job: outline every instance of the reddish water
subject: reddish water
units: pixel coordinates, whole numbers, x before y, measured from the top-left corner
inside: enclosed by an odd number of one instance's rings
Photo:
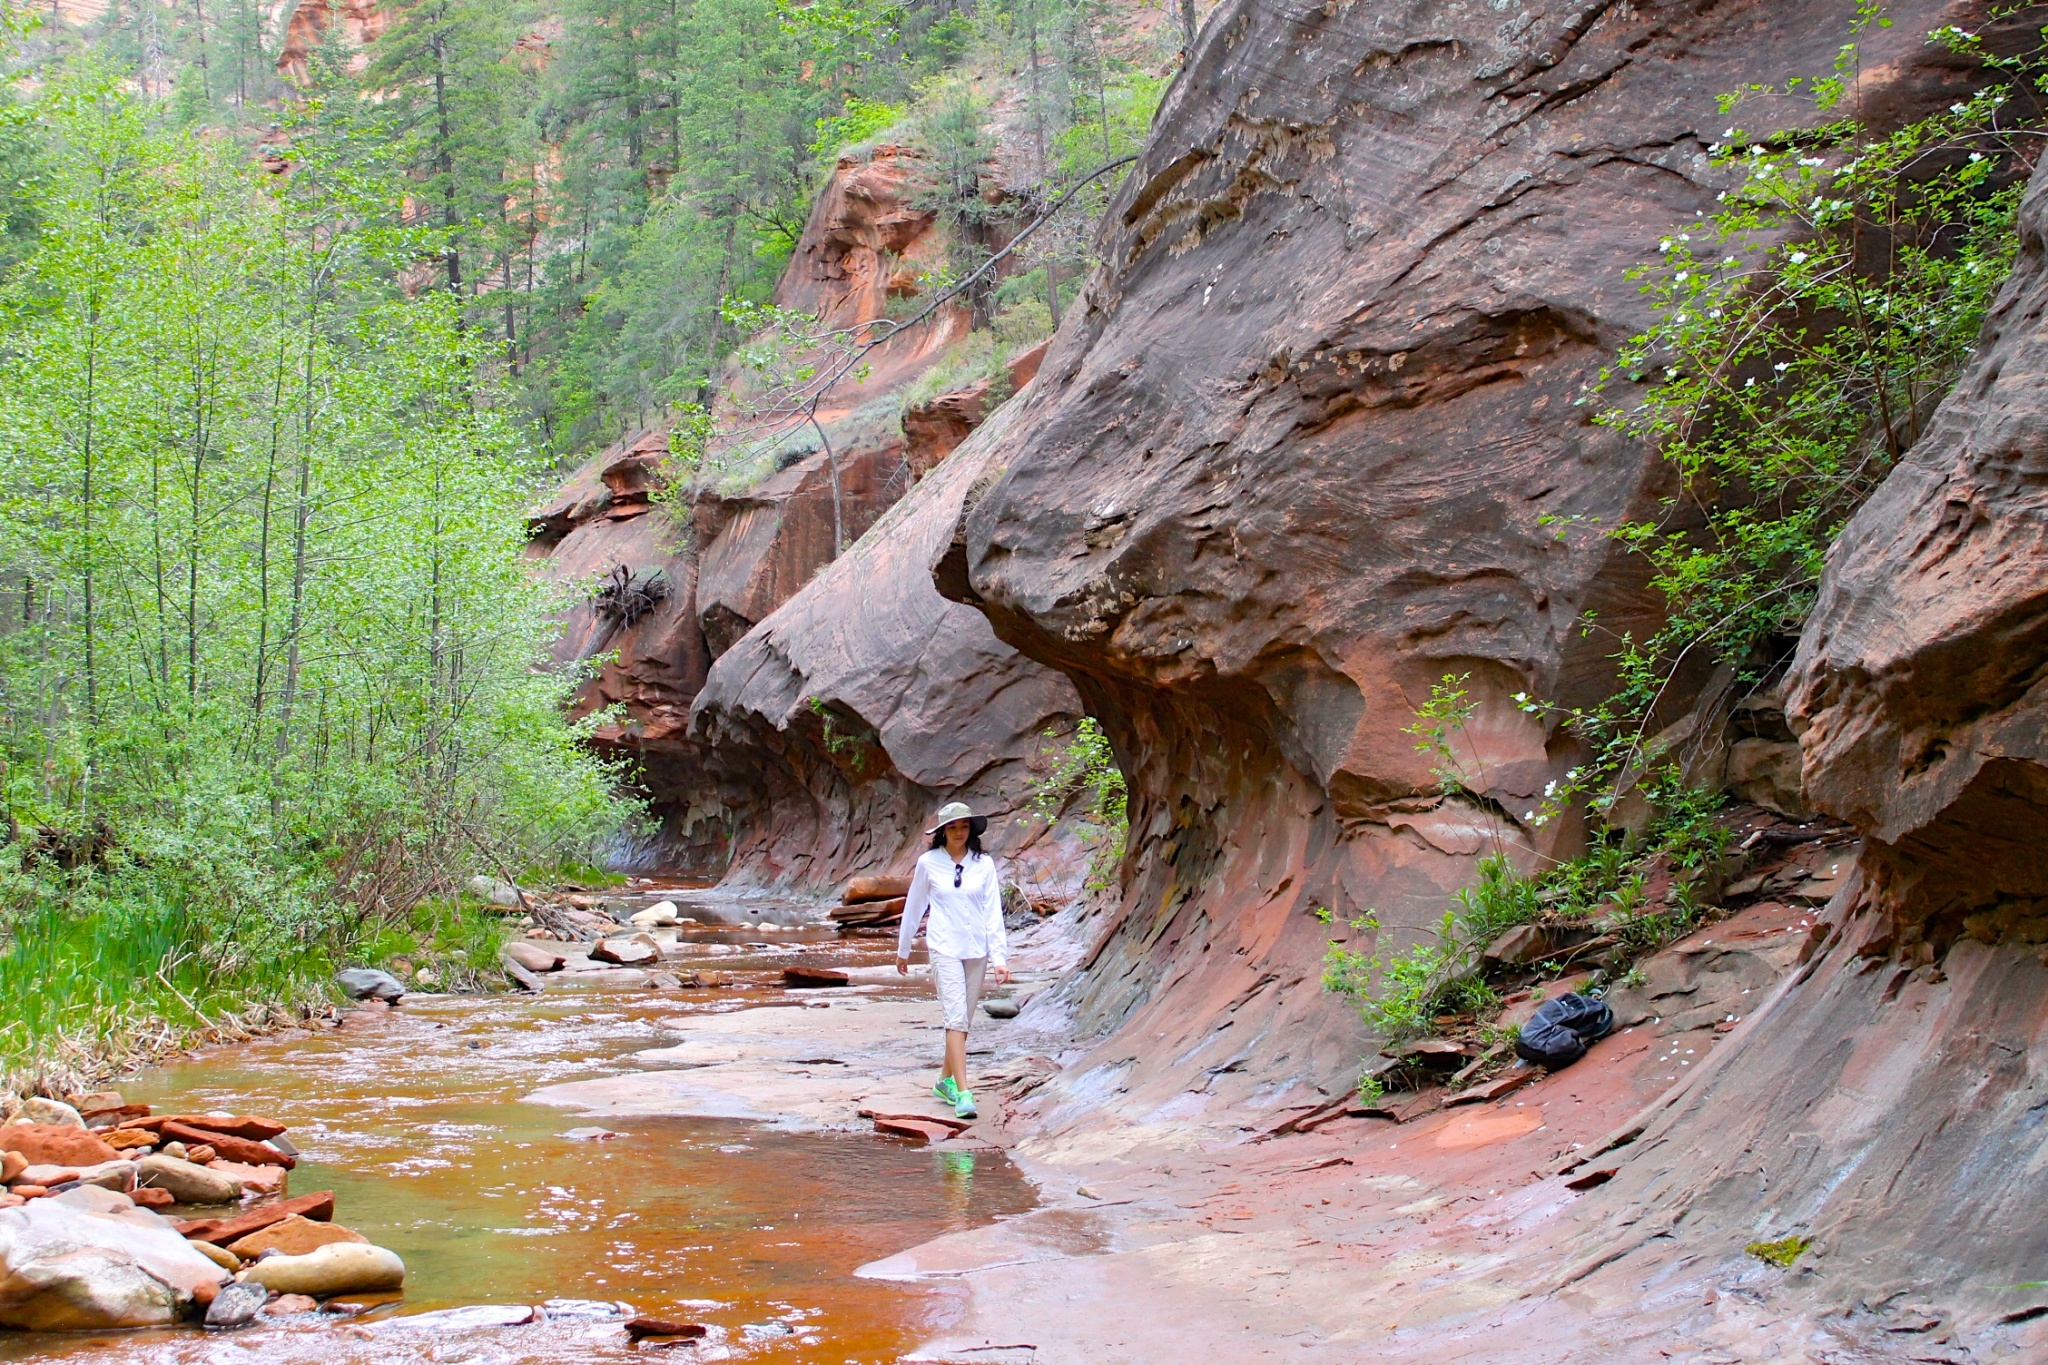
[[[621,1300],[639,1311],[707,1323],[713,1337],[675,1357],[780,1362],[892,1362],[949,1318],[954,1300],[943,1290],[851,1278],[854,1267],[936,1236],[1030,1208],[1034,1196],[1014,1166],[989,1154],[937,1153],[868,1133],[789,1134],[724,1120],[606,1120],[617,1139],[577,1142],[561,1134],[590,1120],[520,1098],[542,1085],[636,1068],[621,1057],[675,1040],[664,1018],[776,1001],[782,964],[882,960],[892,944],[839,944],[829,932],[685,931],[694,951],[669,967],[716,967],[750,983],[747,989],[659,994],[631,987],[563,985],[538,998],[416,998],[388,1016],[355,1016],[339,1031],[287,1033],[162,1069],[122,1087],[132,1097],[164,1107],[263,1112],[286,1122],[304,1154],[291,1191],[335,1190],[338,1221],[399,1252],[409,1268],[404,1302],[345,1322],[314,1314],[229,1334],[171,1331],[83,1336],[0,1335],[0,1360],[165,1365],[169,1362],[537,1362],[641,1359],[616,1322],[570,1321],[457,1333],[408,1331],[390,1320],[430,1309],[473,1304],[538,1304],[550,1299]]]

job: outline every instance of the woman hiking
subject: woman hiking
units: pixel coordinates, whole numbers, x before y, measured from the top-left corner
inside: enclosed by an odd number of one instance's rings
[[[928,908],[931,920],[927,936],[928,955],[946,1029],[943,1073],[933,1092],[963,1119],[978,1118],[974,1099],[966,1084],[966,1044],[985,969],[991,967],[998,984],[1010,981],[999,877],[995,860],[981,848],[987,817],[973,814],[967,803],[954,802],[941,807],[930,830],[931,848],[919,857],[905,903],[897,957],[898,974],[908,974],[911,948]]]

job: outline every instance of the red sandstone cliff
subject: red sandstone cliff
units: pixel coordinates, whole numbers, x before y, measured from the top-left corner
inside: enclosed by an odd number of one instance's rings
[[[1649,316],[1629,271],[1721,189],[1705,149],[1722,136],[1721,92],[1828,67],[1849,21],[1841,4],[1541,4],[1500,12],[1415,2],[1365,7],[1240,3],[1218,11],[1101,234],[1105,262],[988,459],[1005,473],[966,510],[956,593],[983,606],[1001,638],[1066,673],[1113,737],[1132,784],[1132,837],[1121,906],[1071,990],[1079,1021],[1112,1034],[1060,1082],[1087,1121],[1236,1112],[1278,1102],[1291,1086],[1348,1087],[1361,1049],[1354,1019],[1319,987],[1325,906],[1345,918],[1371,907],[1402,943],[1434,923],[1496,831],[1509,849],[1571,850],[1574,830],[1522,821],[1540,788],[1575,762],[1573,744],[1509,702],[1519,690],[1581,706],[1609,694],[1611,636],[1654,619],[1638,565],[1609,540],[1561,543],[1542,522],[1550,514],[1615,524],[1668,492],[1654,454],[1593,423],[1580,389]],[[1923,2],[1894,9],[1895,27],[1864,35],[1864,107],[1904,115],[1947,104],[1981,77],[1923,37],[1937,23],[1981,21],[1981,8]],[[1442,675],[1467,674],[1480,706],[1468,756],[1480,801],[1445,800],[1405,728]],[[1751,98],[1741,122],[1760,131],[1816,117],[1796,101]]]
[[[834,563],[839,535],[850,545],[942,463],[993,408],[985,381],[898,415],[898,391],[928,370],[969,327],[966,310],[946,308],[930,323],[874,349],[861,373],[828,392],[818,411],[838,465],[820,448],[778,467],[735,475],[713,471],[680,498],[653,502],[666,470],[667,430],[637,432],[591,460],[533,519],[537,549],[553,572],[592,591],[570,614],[557,657],[563,664],[615,653],[580,693],[578,714],[613,708],[594,741],[639,763],[661,826],[657,838],[625,860],[697,874],[812,888],[905,860],[926,810],[957,796],[1012,810],[1050,729],[1071,728],[1079,707],[1065,681],[995,640],[978,614],[943,602],[907,541],[891,535],[884,566],[832,571],[823,615],[775,615]],[[880,317],[946,250],[929,214],[909,206],[916,151],[889,144],[843,158],[818,198],[776,302],[842,328]],[[1038,876],[1059,885],[1075,850],[1015,821],[992,844],[1005,853],[1032,846]],[[965,705],[978,717],[973,738],[943,759],[932,752],[932,731]],[[612,574],[636,593],[658,578],[660,596],[628,619],[596,591]],[[1043,348],[1012,360],[1010,388],[1029,383]],[[931,524],[950,537],[958,496]],[[698,733],[691,733],[691,711],[712,676]],[[740,644],[772,617],[782,624],[743,650]],[[905,643],[906,622],[932,639]],[[871,686],[886,676],[890,697],[878,699]],[[814,648],[817,630],[836,637],[830,647]]]

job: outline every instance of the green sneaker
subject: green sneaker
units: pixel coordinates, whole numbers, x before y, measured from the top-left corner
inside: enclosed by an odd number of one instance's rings
[[[958,1106],[962,1101],[963,1092],[959,1088],[957,1083],[951,1076],[945,1076],[932,1088],[935,1096],[948,1105]]]
[[[965,1120],[973,1120],[978,1118],[978,1111],[971,1091],[960,1090],[956,1088],[956,1097],[953,1101],[956,1117]]]

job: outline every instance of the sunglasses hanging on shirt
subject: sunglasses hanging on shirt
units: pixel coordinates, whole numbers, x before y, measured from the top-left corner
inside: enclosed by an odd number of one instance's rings
[[[954,886],[957,890],[962,887],[962,880],[964,873],[964,864],[955,863],[955,875]]]

